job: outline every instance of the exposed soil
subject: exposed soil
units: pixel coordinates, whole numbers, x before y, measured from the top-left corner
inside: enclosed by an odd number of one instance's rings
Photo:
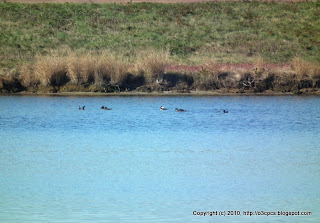
[[[7,2],[26,3],[78,3],[96,3],[100,4],[107,3],[128,3],[130,2],[135,3],[144,2],[165,3],[190,3],[211,2],[215,2],[236,1],[252,1],[250,0],[6,0]],[[317,1],[315,0],[256,0],[254,1],[267,2],[273,2],[271,1],[280,2],[291,3],[300,2],[313,1]],[[0,1],[4,1],[5,0],[0,0]]]

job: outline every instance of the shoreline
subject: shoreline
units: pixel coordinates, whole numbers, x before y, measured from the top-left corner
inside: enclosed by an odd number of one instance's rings
[[[182,93],[182,92],[167,91],[161,92],[138,92],[136,91],[111,93],[95,92],[70,92],[48,93],[36,93],[30,92],[8,93],[1,93],[0,96],[59,96],[63,96],[70,97],[74,96],[79,97],[92,97],[96,96],[99,97],[122,96],[128,96],[159,97],[182,96],[200,97],[207,96],[320,96],[320,91],[318,90],[313,92],[302,92],[298,94],[291,92],[271,92],[273,91],[259,93],[249,92],[238,93],[234,92],[212,91],[191,91]]]

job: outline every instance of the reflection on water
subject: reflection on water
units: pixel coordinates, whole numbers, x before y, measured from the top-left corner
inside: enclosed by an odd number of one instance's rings
[[[320,112],[320,98],[316,97],[11,97],[0,97],[0,222],[268,222],[272,221],[287,222],[319,222],[318,208],[320,204]],[[252,216],[202,217],[192,215],[193,211],[216,211],[214,210],[257,211],[313,211],[313,216]],[[184,113],[174,112],[175,107],[186,109]],[[110,111],[99,109],[102,105],[112,107]],[[78,111],[79,106],[86,105],[86,110]],[[170,109],[166,111],[159,110],[162,105]],[[229,110],[229,114],[222,114],[223,109]]]

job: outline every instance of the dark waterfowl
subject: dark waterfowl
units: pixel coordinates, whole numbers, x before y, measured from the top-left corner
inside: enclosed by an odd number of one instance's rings
[[[177,108],[175,108],[175,111],[180,112],[186,112],[186,110]]]
[[[106,110],[113,110],[110,108],[108,108],[104,106],[102,106],[101,109]]]
[[[161,105],[160,110],[168,110],[168,109],[162,106]]]
[[[223,109],[223,113],[228,113],[228,111],[224,110]]]
[[[77,109],[81,110],[85,110],[85,106],[81,107],[79,105],[79,108]]]

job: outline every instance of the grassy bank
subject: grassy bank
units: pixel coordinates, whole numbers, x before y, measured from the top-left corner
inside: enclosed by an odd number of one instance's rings
[[[198,4],[156,4],[148,3],[119,5],[113,4],[26,4],[0,3],[0,55],[1,67],[6,68],[15,66],[26,61],[30,61],[38,54],[43,55],[52,50],[60,50],[66,47],[73,51],[98,51],[109,50],[123,54],[130,58],[134,58],[136,53],[145,48],[164,49],[169,48],[171,56],[176,60],[191,63],[199,63],[208,58],[213,59],[218,62],[241,63],[251,62],[257,57],[261,57],[268,62],[281,63],[290,61],[294,57],[299,57],[308,61],[320,62],[320,22],[318,17],[320,12],[320,2],[306,2],[293,4],[246,2],[211,2]]]
[[[35,57],[34,62],[23,64],[19,70],[14,70],[7,76],[0,78],[0,92],[11,93],[24,91],[38,93],[85,92],[101,92],[105,93],[124,92],[160,92],[171,91],[181,93],[186,93],[192,90],[210,91],[214,90],[226,93],[261,93],[269,91],[280,92],[290,92],[299,94],[306,92],[310,93],[318,91],[320,87],[320,65],[296,58],[292,59],[291,64],[283,65],[267,64],[261,59],[252,64],[220,64],[210,61],[200,66],[175,66],[170,63],[169,51],[155,50],[140,51],[134,61],[128,61],[125,56],[108,51],[103,53],[78,54],[71,51],[67,52],[63,55],[53,54]]]
[[[24,90],[37,91],[41,88],[50,91],[114,91],[133,90],[153,85],[149,90],[174,89],[201,89],[240,88],[251,89],[256,88],[257,82],[265,79],[263,75],[275,76],[274,80],[287,78],[295,83],[290,84],[290,89],[305,87],[318,87],[317,81],[320,59],[320,22],[318,18],[320,11],[320,2],[306,2],[293,4],[253,2],[210,2],[198,4],[153,4],[149,3],[133,4],[29,4],[0,3],[0,86],[3,92]],[[173,73],[167,69],[167,64],[185,64],[191,66],[202,66],[195,72],[184,71]],[[254,68],[231,69],[221,68],[220,64],[231,64],[253,64]],[[278,64],[288,63],[286,71],[267,67],[269,63]],[[298,84],[301,80],[311,81],[312,85]],[[273,89],[270,85],[259,90]],[[249,76],[254,76],[254,83]]]

